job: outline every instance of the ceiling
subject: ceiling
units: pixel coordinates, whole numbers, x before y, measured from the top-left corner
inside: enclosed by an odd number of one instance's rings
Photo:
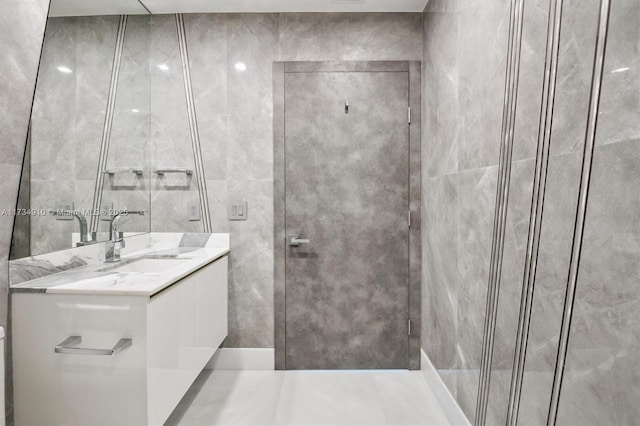
[[[146,14],[147,10],[154,14],[181,13],[233,13],[304,12],[422,12],[428,0],[51,0],[50,16],[78,16],[99,15]]]

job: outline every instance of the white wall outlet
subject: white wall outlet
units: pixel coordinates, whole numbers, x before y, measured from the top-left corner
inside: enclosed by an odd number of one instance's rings
[[[228,210],[228,219],[231,221],[246,221],[248,216],[248,203],[245,201],[233,201],[229,203]]]
[[[195,202],[190,202],[188,205],[188,220],[191,221],[197,221],[201,220],[201,214],[200,205],[199,201],[193,201]]]

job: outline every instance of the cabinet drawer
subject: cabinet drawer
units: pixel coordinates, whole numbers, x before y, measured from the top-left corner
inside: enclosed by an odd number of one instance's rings
[[[104,296],[27,294],[13,294],[13,318],[14,336],[13,347],[16,424],[43,424],[54,425],[71,423],[101,425],[126,424],[146,424],[146,322],[145,311],[147,298],[140,298]],[[71,347],[110,349],[122,338],[132,339],[131,346],[112,356],[69,353],[56,353],[54,349],[70,336],[81,336],[83,342],[67,345]],[[33,409],[34,402],[40,406],[38,410]]]

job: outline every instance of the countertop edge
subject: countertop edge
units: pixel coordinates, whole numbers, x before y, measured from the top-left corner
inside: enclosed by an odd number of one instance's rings
[[[135,296],[152,297],[172,286],[181,280],[210,264],[230,254],[230,248],[220,248],[222,251],[217,254],[198,263],[187,269],[183,270],[167,279],[159,278],[163,282],[156,287],[138,290],[109,288],[104,289],[86,288],[73,288],[65,287],[61,288],[57,286],[47,287],[23,287],[17,286],[9,288],[11,293],[24,294],[48,294],[71,295],[86,295],[123,296]]]

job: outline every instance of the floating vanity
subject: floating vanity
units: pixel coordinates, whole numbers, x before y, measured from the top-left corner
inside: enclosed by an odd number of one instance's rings
[[[229,245],[229,234],[197,234],[196,238],[180,234],[150,234],[147,248],[133,247],[116,263],[92,262],[89,254],[86,265],[12,285],[12,308],[15,420],[16,425],[54,425],[71,424],[94,425],[162,425],[227,335],[227,272]],[[43,259],[32,259],[35,265]],[[27,262],[18,268],[29,268]]]

